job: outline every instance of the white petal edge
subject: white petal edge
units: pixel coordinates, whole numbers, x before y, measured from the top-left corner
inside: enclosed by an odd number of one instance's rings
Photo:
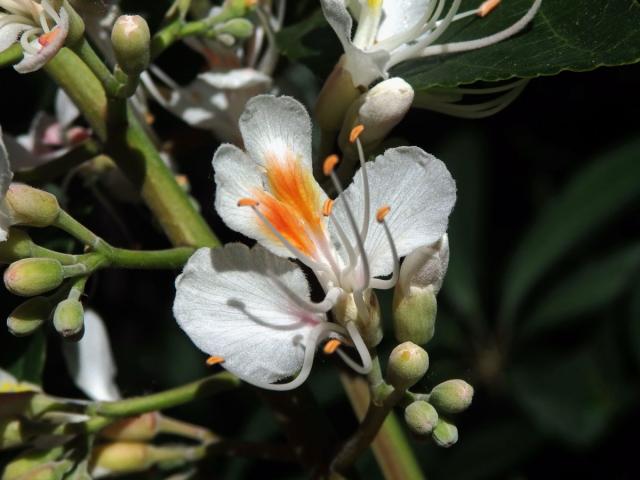
[[[312,157],[311,152],[312,130],[310,118],[304,106],[292,97],[267,95],[257,95],[247,102],[245,109],[239,120],[239,126],[247,153],[258,165],[265,166],[267,157],[285,158],[288,154],[293,153],[310,172],[312,168]]]
[[[377,223],[375,216],[376,210],[387,205],[392,208],[385,219],[395,242],[399,257],[406,256],[417,248],[436,242],[447,231],[448,219],[456,200],[456,189],[454,180],[442,161],[416,147],[400,147],[388,150],[367,165],[370,187],[370,202],[372,215],[369,220],[369,231],[365,244],[373,277],[391,274],[393,264],[389,246],[383,227]],[[348,223],[344,207],[344,198],[346,197],[358,221],[363,218],[364,207],[362,195],[362,173],[359,169],[352,183],[335,202],[333,211],[336,219],[345,227]],[[354,245],[351,229],[346,230]],[[337,237],[332,230],[332,237]]]
[[[0,53],[3,52],[17,42],[19,37],[21,33],[25,31],[33,28],[33,26],[31,25],[15,23],[10,23],[0,27]]]
[[[416,22],[420,20],[432,0],[395,0],[391,1],[384,1],[382,5],[383,12],[383,16],[379,26],[376,41],[383,41],[388,38],[406,31],[415,26]]]
[[[198,250],[191,258],[176,281],[176,296],[173,311],[179,325],[199,349],[208,354],[223,357],[225,369],[249,383],[272,383],[294,375],[302,368],[305,351],[305,339],[315,325],[326,320],[325,316],[304,311],[281,290],[274,276],[302,299],[309,300],[309,291],[306,279],[300,268],[293,262],[274,256],[259,245],[251,249],[241,244],[229,244],[222,248]]]
[[[60,17],[60,22],[53,28],[59,28],[60,32],[49,44],[43,47],[39,44],[37,39],[30,43],[35,47],[40,49],[35,55],[28,52],[23,52],[23,59],[13,67],[17,72],[22,74],[29,73],[39,70],[43,66],[56,55],[59,50],[64,46],[69,29],[69,17],[66,9],[61,8],[58,13]]]
[[[7,237],[9,228],[11,224],[11,220],[5,206],[5,197],[13,176],[10,165],[8,153],[3,140],[2,128],[0,126],[0,241],[5,241]]]
[[[115,382],[115,377],[117,371],[107,331],[102,319],[95,311],[86,310],[84,321],[84,336],[79,342],[75,343],[64,342],[63,347],[63,354],[70,374],[76,386],[92,399],[102,401],[114,401],[121,398],[119,390]]]

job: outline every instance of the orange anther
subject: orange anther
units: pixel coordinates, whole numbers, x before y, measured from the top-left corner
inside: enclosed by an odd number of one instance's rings
[[[333,206],[334,204],[334,200],[330,199],[328,199],[324,202],[322,210],[322,214],[327,217],[331,215]]]
[[[61,30],[59,27],[56,27],[50,31],[49,32],[42,35],[38,38],[38,43],[44,47],[45,47],[55,40],[56,37],[60,34]]]
[[[224,362],[224,358],[219,356],[211,356],[206,360],[206,364],[209,366],[211,366],[219,364]]]
[[[251,198],[242,198],[238,200],[237,205],[237,206],[241,207],[245,207],[247,206],[251,207],[255,207],[259,205],[259,202]]]
[[[386,216],[387,216],[391,209],[387,204],[386,206],[384,206],[379,209],[378,210],[376,214],[376,219],[379,223],[383,222]]]
[[[480,17],[484,17],[487,15],[498,6],[501,2],[501,0],[486,0],[486,1],[482,3],[478,9],[477,15]]]
[[[352,129],[350,133],[349,140],[351,143],[355,143],[356,141],[364,130],[364,126],[361,124],[359,124]]]
[[[324,175],[328,176],[332,173],[336,165],[338,164],[339,160],[338,156],[334,154],[335,155],[331,155],[326,158],[323,164],[323,171]]]
[[[326,354],[332,354],[341,346],[342,342],[336,339],[331,339],[324,345],[323,352]]]

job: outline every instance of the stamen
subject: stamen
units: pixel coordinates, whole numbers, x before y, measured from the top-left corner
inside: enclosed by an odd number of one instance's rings
[[[35,28],[28,30],[23,33],[20,39],[20,43],[24,51],[33,55],[38,55],[39,51],[36,47],[32,45],[29,39],[32,35],[37,35],[42,30],[39,28]]]
[[[328,355],[334,354],[338,348],[342,345],[341,341],[337,339],[330,339],[325,345],[323,349],[323,352]]]
[[[377,210],[376,217],[377,222],[381,223],[384,222],[385,217],[387,216],[391,209],[388,205],[386,205]]]
[[[41,4],[44,9],[46,12],[54,21],[57,24],[61,23],[61,17],[49,3],[48,0],[42,0]]]
[[[346,328],[353,343],[359,355],[363,365],[356,364],[346,353],[339,349],[337,351],[338,354],[347,365],[359,374],[368,374],[371,370],[372,366],[372,362],[369,350],[363,340],[359,331],[354,322],[347,322]]]
[[[44,32],[47,33],[51,30],[50,29],[46,20],[46,18],[44,10],[40,12],[39,18],[40,24]]]
[[[359,124],[352,129],[350,133],[349,139],[350,143],[355,143],[356,141],[364,130],[364,125],[360,124]]]
[[[322,211],[323,216],[327,217],[331,215],[334,203],[334,200],[330,199],[328,199],[324,202],[323,206]]]
[[[501,2],[501,0],[486,0],[486,1],[482,3],[478,9],[477,15],[480,17],[484,17],[487,15],[498,6]]]
[[[396,246],[388,226],[385,220],[391,209],[389,206],[382,206],[377,212],[376,219],[383,227],[391,250],[393,263],[393,269],[391,277],[388,279],[383,279],[375,278],[371,280],[371,284],[372,288],[381,289],[386,289],[393,288],[397,282],[399,275],[400,268],[399,259]]]
[[[323,172],[325,176],[327,176],[331,175],[335,167],[339,162],[339,160],[338,156],[334,154],[335,155],[331,155],[326,158],[323,164]]]
[[[363,148],[360,139],[358,138],[364,129],[362,125],[359,126],[361,127],[355,135],[355,140],[357,147],[362,176],[363,200],[363,216],[360,234],[364,242],[367,238],[370,219],[370,192],[368,178],[368,174]],[[357,127],[352,130],[351,135],[354,136],[354,131],[359,128]]]
[[[271,272],[266,272],[269,277],[281,290],[286,295],[303,310],[314,313],[326,313],[334,307],[343,292],[342,288],[335,287],[331,288],[326,294],[324,299],[320,302],[316,303],[306,300],[298,295],[275,275]]]
[[[209,366],[213,366],[224,362],[224,358],[219,356],[211,356],[206,360],[206,364]]]
[[[248,198],[242,198],[238,200],[237,205],[239,207],[247,207],[245,206],[253,207],[257,207],[260,203],[254,199]]]

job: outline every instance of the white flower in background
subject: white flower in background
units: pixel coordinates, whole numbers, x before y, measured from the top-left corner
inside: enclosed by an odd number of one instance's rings
[[[262,25],[257,25],[251,38],[241,46],[234,48],[222,46],[218,41],[200,38],[185,38],[185,43],[203,56],[207,62],[209,69],[198,76],[186,86],[180,86],[164,72],[154,65],[149,69],[153,76],[148,73],[143,74],[141,78],[148,92],[158,103],[191,126],[210,131],[221,141],[237,143],[241,138],[237,127],[239,118],[248,100],[254,96],[271,91],[273,82],[272,77],[278,59],[278,51],[273,33],[282,28],[286,2],[279,0],[277,8],[273,9],[267,5],[261,5],[257,7]],[[214,17],[220,13],[222,7],[213,7],[208,17]],[[154,78],[170,90],[165,95],[155,82]]]
[[[443,163],[418,148],[406,147],[389,150],[372,162],[365,164],[360,143],[357,139],[361,167],[344,193],[333,168],[338,158],[329,156],[324,166],[325,173],[330,175],[339,194],[335,201],[330,200],[313,177],[311,151],[311,123],[305,108],[293,98],[262,95],[250,100],[239,122],[246,153],[233,145],[223,144],[215,153],[216,209],[229,227],[254,239],[276,256],[295,258],[312,270],[326,293],[324,300],[316,304],[310,303],[308,288],[301,271],[287,260],[274,258],[258,247],[250,252],[240,247],[228,247],[223,250],[201,250],[191,260],[177,283],[177,296],[174,312],[179,323],[196,344],[206,352],[223,358],[225,367],[246,381],[267,388],[294,388],[306,378],[317,342],[332,331],[357,348],[363,361],[363,371],[370,367],[370,359],[355,321],[369,316],[368,297],[371,288],[393,288],[398,277],[399,259],[421,246],[434,243],[445,233],[449,214],[455,201],[455,184]],[[337,319],[342,325],[327,323],[324,314],[343,301],[353,303],[357,315]],[[299,376],[288,385],[268,385],[301,369]],[[278,364],[272,359],[279,351]],[[338,349],[343,358],[350,359]]]
[[[62,6],[57,13],[47,0],[0,0],[0,52],[4,51],[15,43],[19,41],[23,49],[23,59],[13,67],[20,73],[28,73],[39,69],[53,57],[64,44],[69,28],[69,15]]]
[[[116,368],[107,330],[101,318],[95,311],[86,310],[84,320],[84,334],[80,342],[63,342],[63,353],[69,372],[76,386],[86,394],[91,400],[108,401],[114,401],[122,398],[115,382]]]
[[[467,51],[482,48],[499,42],[519,32],[532,20],[539,8],[542,0],[534,0],[529,10],[516,22],[508,28],[480,39],[440,44],[436,43],[451,23],[472,15],[484,16],[499,4],[501,0],[487,0],[475,9],[458,13],[461,0],[453,0],[448,11],[444,11],[446,0],[321,0],[322,8],[327,20],[336,33],[345,51],[345,62],[344,67],[351,75],[355,86],[368,86],[378,78],[387,78],[389,70],[394,66],[409,59]],[[353,17],[357,20],[357,27],[352,37]]]
[[[7,240],[8,231],[11,225],[11,219],[5,203],[5,197],[13,177],[6,148],[3,141],[2,130],[0,127],[0,242]]]

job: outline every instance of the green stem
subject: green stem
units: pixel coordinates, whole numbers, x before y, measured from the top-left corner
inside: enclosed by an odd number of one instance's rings
[[[188,384],[154,394],[112,402],[103,402],[95,403],[87,409],[90,414],[111,417],[126,417],[173,407],[210,396],[238,387],[241,381],[227,372],[223,372]]]
[[[382,424],[377,435],[373,438],[372,447],[375,457],[385,479],[390,480],[419,480],[424,478],[422,471],[413,454],[412,449],[400,424],[395,414],[391,410]],[[370,386],[362,377],[349,377],[343,374],[341,378],[343,385],[358,419],[362,420],[370,404]]]
[[[62,209],[54,225],[54,226],[68,233],[88,247],[97,252],[108,254],[111,248],[105,241],[83,225]]]
[[[120,82],[114,76],[85,38],[73,49],[78,56],[91,70],[102,84],[107,92],[108,96],[114,97],[121,86]]]
[[[158,415],[158,433],[175,435],[205,443],[210,443],[219,440],[218,436],[206,428],[162,415]]]
[[[110,264],[112,267],[131,269],[174,269],[183,267],[196,250],[190,247],[178,247],[172,249],[149,251],[141,251],[112,248],[108,255]]]

